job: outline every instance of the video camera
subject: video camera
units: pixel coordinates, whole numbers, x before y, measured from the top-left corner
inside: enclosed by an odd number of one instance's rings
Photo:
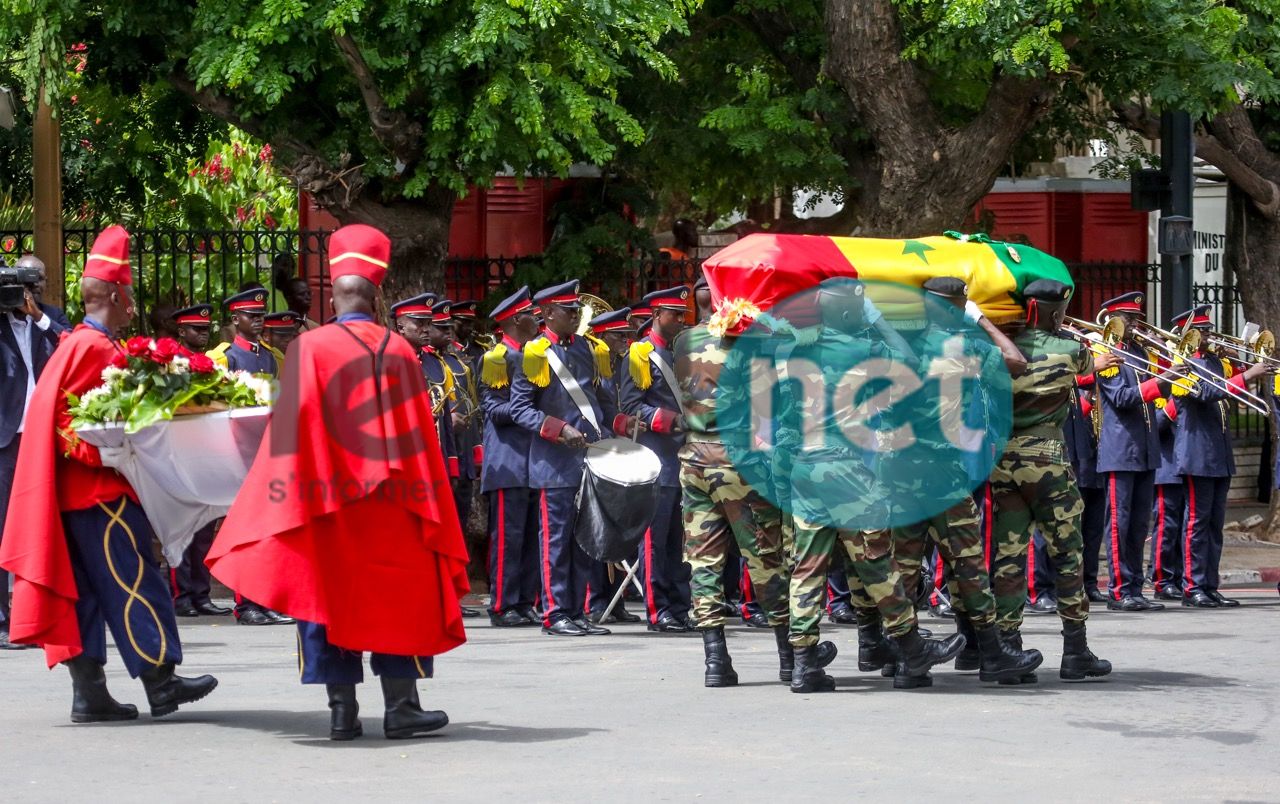
[[[41,272],[38,268],[26,267],[10,267],[4,260],[0,258],[0,313],[23,309],[25,305],[25,291],[38,283],[41,278]]]

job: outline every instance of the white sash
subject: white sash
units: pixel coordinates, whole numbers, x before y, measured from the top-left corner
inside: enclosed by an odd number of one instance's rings
[[[650,360],[658,370],[672,392],[675,399],[680,410],[681,415],[687,418],[687,414],[684,403],[681,391],[676,381],[672,367],[658,353],[656,350],[650,352]]]
[[[593,407],[577,380],[568,370],[557,354],[553,349],[547,349],[546,354],[550,367],[559,379],[566,391],[577,406],[583,418],[595,428],[597,436],[602,436],[603,432]]]

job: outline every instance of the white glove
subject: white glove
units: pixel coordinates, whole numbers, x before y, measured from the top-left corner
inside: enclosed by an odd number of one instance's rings
[[[103,446],[98,449],[100,458],[104,466],[112,468],[118,468],[125,462],[131,453],[131,449],[126,445],[119,446]]]
[[[967,300],[965,307],[965,319],[973,324],[977,324],[984,316],[978,304],[972,300]]]

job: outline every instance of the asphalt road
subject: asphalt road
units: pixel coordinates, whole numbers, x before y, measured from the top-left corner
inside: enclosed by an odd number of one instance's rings
[[[383,740],[377,682],[361,686],[366,736],[352,743],[330,743],[324,689],[297,684],[294,630],[288,627],[240,627],[215,617],[182,625],[187,673],[214,672],[222,684],[212,696],[161,720],[75,726],[69,723],[70,683],[64,668],[46,671],[38,651],[0,652],[0,754],[4,801],[135,801],[159,797],[198,801],[458,800],[469,801],[827,801],[857,797],[903,801],[1280,801],[1280,680],[1280,601],[1274,588],[1242,591],[1245,607],[1232,611],[1171,610],[1149,614],[1096,613],[1090,624],[1091,643],[1118,668],[1109,679],[1067,685],[1055,676],[1061,647],[1056,618],[1028,618],[1026,642],[1045,651],[1047,671],[1036,687],[998,688],[944,668],[930,690],[893,691],[888,680],[856,672],[856,632],[851,626],[826,628],[843,652],[831,669],[841,685],[834,694],[795,696],[777,683],[772,634],[734,626],[729,643],[742,683],[737,689],[704,689],[699,637],[648,634],[641,626],[621,627],[610,637],[564,639],[541,636],[536,629],[500,630],[473,619],[469,644],[437,661],[437,679],[420,683],[426,707],[446,709],[453,723],[431,738],[410,742]],[[108,667],[113,693],[120,699],[145,705],[145,697],[114,656]]]

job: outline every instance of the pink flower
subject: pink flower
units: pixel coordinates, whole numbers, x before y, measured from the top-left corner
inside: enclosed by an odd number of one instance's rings
[[[151,352],[150,359],[154,362],[161,365],[167,365],[178,353],[179,345],[173,338],[160,338]]]
[[[233,173],[231,167],[224,167],[221,171],[220,178],[223,183],[227,183],[231,180]]]
[[[263,221],[264,225],[269,229],[273,229],[277,227],[277,223],[270,214],[265,214]]]
[[[260,161],[267,162],[271,161],[273,154],[270,144],[264,144],[259,153],[258,158]]]
[[[248,217],[248,213],[243,206],[238,206],[236,210],[236,217],[239,222],[244,222]]]

